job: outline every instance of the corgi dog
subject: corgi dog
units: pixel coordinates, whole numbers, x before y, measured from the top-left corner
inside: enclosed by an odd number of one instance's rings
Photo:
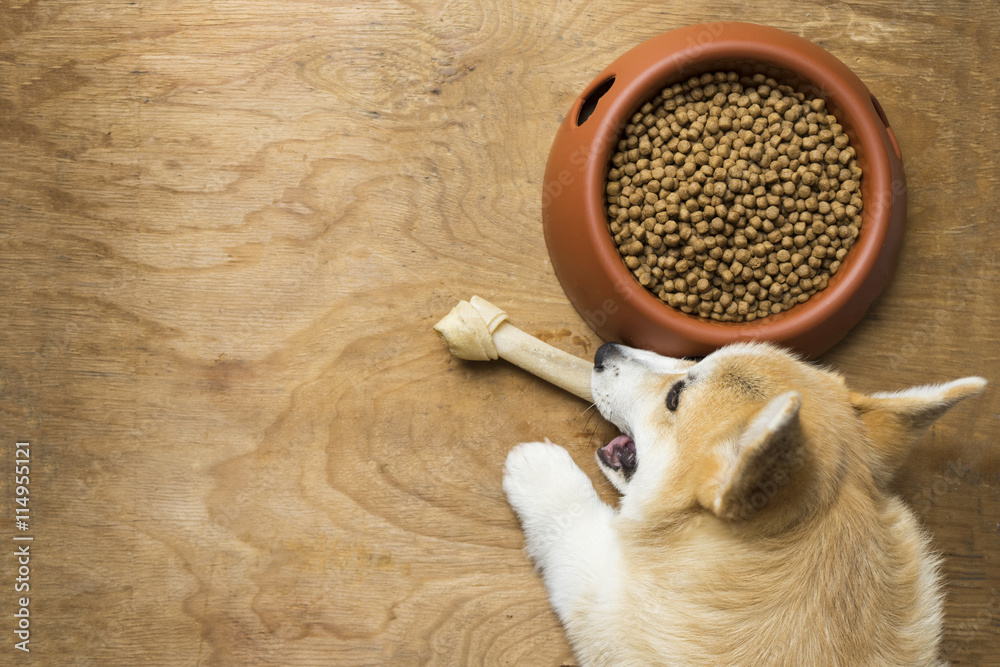
[[[597,350],[591,386],[597,410],[622,433],[596,452],[598,467],[622,495],[617,510],[601,501],[591,482],[564,449],[547,441],[517,445],[507,456],[502,486],[523,527],[527,554],[540,570],[551,601],[580,665],[793,666],[938,665],[944,612],[938,558],[915,515],[887,486],[921,433],[954,404],[984,390],[986,380],[976,377],[896,392],[867,395],[851,392],[837,373],[803,362],[792,353],[761,342],[728,345],[699,361],[674,359],[612,343]]]

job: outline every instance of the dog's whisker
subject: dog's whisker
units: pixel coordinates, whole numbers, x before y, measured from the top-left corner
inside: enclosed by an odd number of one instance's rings
[[[592,444],[593,437],[596,433],[596,428],[591,432],[590,427],[591,422],[595,416],[599,416],[599,412],[595,411],[591,412],[587,419],[584,427],[584,431],[590,431],[590,437],[588,442]]]

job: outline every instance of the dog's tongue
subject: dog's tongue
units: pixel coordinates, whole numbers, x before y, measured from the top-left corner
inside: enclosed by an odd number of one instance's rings
[[[636,459],[635,446],[632,438],[626,435],[620,435],[598,451],[604,463],[614,470],[624,469],[634,469],[636,464]]]

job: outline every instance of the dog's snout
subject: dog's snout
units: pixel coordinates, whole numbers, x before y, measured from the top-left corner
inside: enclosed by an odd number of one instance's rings
[[[620,345],[616,343],[605,343],[599,347],[595,355],[594,362],[594,368],[596,371],[600,371],[604,369],[605,361],[610,358],[620,354]]]

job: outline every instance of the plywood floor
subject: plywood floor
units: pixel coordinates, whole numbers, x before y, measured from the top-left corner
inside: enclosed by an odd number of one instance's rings
[[[564,445],[595,480],[592,451],[607,432],[579,401],[511,367],[454,362],[430,328],[457,301],[476,293],[505,308],[522,328],[576,355],[591,356],[600,342],[568,304],[549,264],[539,228],[543,164],[561,116],[591,78],[630,46],[668,29],[706,20],[757,19],[819,42],[852,67],[877,95],[893,124],[908,166],[910,216],[897,279],[850,336],[823,358],[863,390],[891,389],[978,373],[1000,383],[998,268],[1000,6],[991,0],[655,3],[594,1],[418,2],[6,0],[0,10],[0,389],[1,508],[0,663],[47,665],[562,665],[573,660],[537,577],[521,553],[521,533],[500,491],[501,462],[514,442],[548,437]],[[957,665],[1000,665],[1000,395],[995,387],[944,418],[919,445],[898,488],[916,507],[944,556],[948,590],[946,654]],[[30,536],[30,655],[15,650],[15,536]],[[30,525],[17,531],[13,465],[16,441],[31,442]]]

